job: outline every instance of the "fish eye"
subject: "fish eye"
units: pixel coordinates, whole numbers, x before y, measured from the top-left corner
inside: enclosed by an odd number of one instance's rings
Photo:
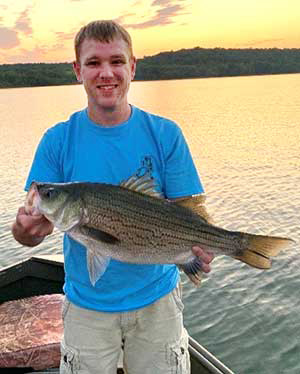
[[[57,190],[53,188],[50,188],[46,190],[44,194],[44,196],[48,198],[49,199],[51,199],[57,195]]]

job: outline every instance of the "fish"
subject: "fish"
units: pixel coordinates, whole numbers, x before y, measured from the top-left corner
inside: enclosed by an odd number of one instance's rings
[[[216,255],[226,255],[259,269],[269,269],[271,265],[271,257],[277,256],[279,252],[294,241],[288,238],[254,234],[238,231],[230,231],[215,225],[211,220],[205,208],[203,195],[198,196],[197,204],[191,204],[194,198],[176,202],[165,199],[157,189],[156,183],[150,173],[140,176],[134,175],[118,185],[103,183],[82,182],[56,183],[32,182],[25,201],[25,211],[31,215],[43,214],[55,227],[86,247],[87,251],[87,264],[90,281],[94,286],[105,271],[111,259],[136,264],[176,264],[197,287],[201,284],[202,262],[192,251],[192,246],[197,246]]]

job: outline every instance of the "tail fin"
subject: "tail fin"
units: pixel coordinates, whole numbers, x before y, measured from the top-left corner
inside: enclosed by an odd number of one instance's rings
[[[179,268],[185,272],[185,273],[189,278],[196,286],[200,286],[202,275],[202,263],[200,258],[199,257],[195,257],[191,262],[184,264],[182,264],[178,265]]]
[[[271,261],[270,257],[277,256],[280,251],[290,245],[294,241],[290,239],[278,237],[255,235],[244,233],[244,237],[248,240],[248,246],[242,255],[233,257],[252,266],[261,269],[267,269],[271,267]]]

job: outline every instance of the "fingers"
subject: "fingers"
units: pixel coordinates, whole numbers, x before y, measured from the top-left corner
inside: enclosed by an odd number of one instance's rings
[[[214,258],[214,255],[211,253],[204,251],[201,247],[195,246],[192,249],[193,253],[202,260],[202,268],[203,272],[208,273],[211,271],[211,268],[209,264],[211,263]]]
[[[47,220],[42,214],[37,215],[33,215],[26,213],[25,208],[21,207],[18,211],[16,218],[16,224],[18,229],[21,233],[38,237],[43,237],[50,234],[53,230],[53,226],[51,222]]]
[[[24,206],[23,206],[18,209],[17,217],[16,218],[20,220],[25,219],[32,220],[33,222],[37,222],[42,221],[46,218],[41,214],[32,214],[27,212]],[[29,217],[31,218],[28,218]]]

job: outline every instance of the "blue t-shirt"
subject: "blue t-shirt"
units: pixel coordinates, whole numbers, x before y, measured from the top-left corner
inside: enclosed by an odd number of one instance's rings
[[[90,121],[86,109],[75,113],[67,121],[58,124],[46,131],[38,147],[25,187],[27,191],[33,180],[43,182],[66,182],[85,181],[118,184],[143,168],[150,170],[165,198],[175,198],[202,193],[203,189],[189,151],[188,147],[180,129],[174,122],[146,112],[132,106],[131,115],[127,122],[111,127],[105,127]],[[64,291],[70,301],[81,307],[99,311],[116,312],[134,310],[150,304],[168,293],[175,287],[180,275],[176,265],[140,265],[111,260],[107,269],[94,286],[90,282],[87,268],[86,249],[67,235],[64,235],[65,279]]]

